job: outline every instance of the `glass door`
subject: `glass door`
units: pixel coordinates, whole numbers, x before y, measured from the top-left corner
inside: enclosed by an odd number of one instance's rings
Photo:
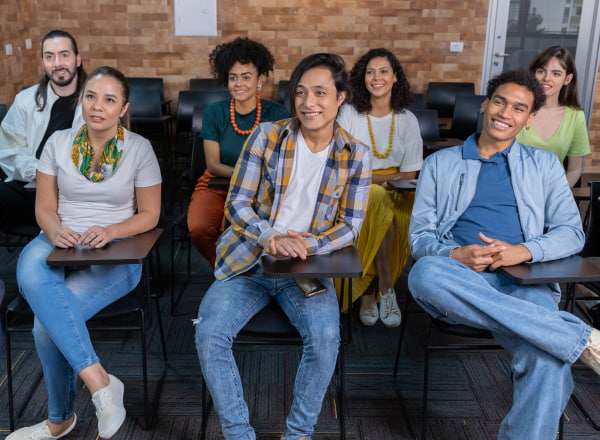
[[[489,14],[481,92],[485,94],[485,86],[490,78],[503,71],[527,67],[535,55],[550,46],[559,45],[568,48],[575,56],[578,71],[580,100],[590,123],[599,56],[600,24],[600,8],[597,0],[491,0]]]

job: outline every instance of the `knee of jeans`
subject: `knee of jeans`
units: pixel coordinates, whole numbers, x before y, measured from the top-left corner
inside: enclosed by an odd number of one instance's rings
[[[420,298],[427,295],[426,294],[431,288],[433,283],[436,278],[434,271],[436,257],[432,257],[426,256],[427,257],[422,257],[416,261],[409,272],[408,281],[408,287],[410,291],[415,298]]]
[[[217,325],[213,320],[204,318],[200,315],[195,325],[195,341],[198,354],[201,356],[206,353],[212,352],[217,348],[230,348],[232,344],[232,339],[228,338],[223,328]]]
[[[317,352],[325,351],[329,352],[333,351],[337,352],[340,342],[340,330],[339,325],[324,325],[324,326],[309,333],[305,339],[304,344],[307,349],[313,348]]]
[[[515,378],[524,377],[533,374],[543,378],[544,376],[558,385],[558,379],[561,377],[571,378],[571,365],[532,345],[525,343],[519,346],[512,354],[513,360],[512,367]]]

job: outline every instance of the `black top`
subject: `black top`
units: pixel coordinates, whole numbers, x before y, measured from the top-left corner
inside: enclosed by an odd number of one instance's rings
[[[73,95],[59,97],[52,106],[49,122],[43,137],[36,151],[36,158],[40,158],[44,146],[49,137],[56,131],[71,128],[75,112],[75,105],[78,93],[71,94]]]

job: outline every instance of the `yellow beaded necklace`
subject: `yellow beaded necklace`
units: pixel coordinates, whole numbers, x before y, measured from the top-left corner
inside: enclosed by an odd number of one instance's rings
[[[377,150],[374,133],[372,127],[371,120],[368,114],[366,114],[369,135],[370,137],[371,145],[374,156],[380,159],[384,159],[388,157],[392,151],[393,143],[393,137],[395,129],[395,115],[392,110],[391,118],[391,122],[389,134],[388,146],[387,150],[384,154],[380,154]]]

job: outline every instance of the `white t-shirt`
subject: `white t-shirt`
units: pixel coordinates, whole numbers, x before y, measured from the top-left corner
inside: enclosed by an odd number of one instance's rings
[[[135,196],[135,188],[153,186],[161,183],[161,175],[159,165],[150,142],[137,134],[124,130],[124,145],[122,155],[117,168],[108,179],[97,182],[92,182],[83,176],[71,157],[73,141],[78,129],[56,131],[48,140],[38,164],[38,171],[50,175],[57,176],[58,192],[58,215],[62,225],[81,233],[93,225],[106,226],[124,221],[133,216],[137,208]]]
[[[394,167],[399,167],[400,172],[420,171],[423,161],[423,144],[417,119],[410,111],[405,109],[404,113],[395,114],[395,124],[392,150],[388,158],[382,159],[372,155],[372,169],[376,170]],[[337,119],[341,126],[354,137],[372,149],[366,116],[363,112],[359,114],[351,104],[344,104],[341,108]],[[389,135],[391,124],[391,113],[383,117],[370,117],[378,153],[385,154],[389,144]]]
[[[277,231],[285,235],[289,229],[300,232],[310,232],[319,189],[330,149],[334,140],[322,151],[315,153],[309,150],[301,131],[299,129],[290,180],[273,227]]]

